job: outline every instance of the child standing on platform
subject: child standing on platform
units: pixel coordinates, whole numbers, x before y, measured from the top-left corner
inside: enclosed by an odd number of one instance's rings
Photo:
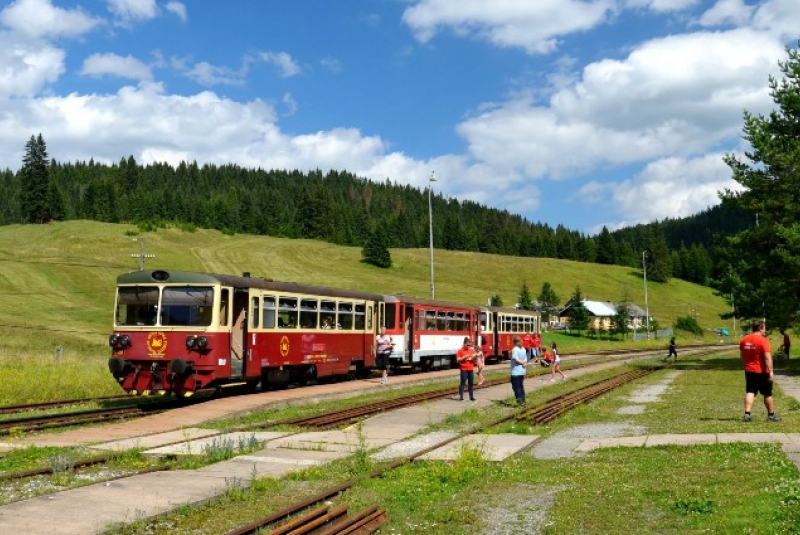
[[[566,377],[563,373],[560,368],[560,357],[558,353],[557,346],[556,342],[552,342],[551,346],[551,350],[553,362],[551,382],[555,381],[555,377],[556,373],[561,374],[561,381],[566,380]]]

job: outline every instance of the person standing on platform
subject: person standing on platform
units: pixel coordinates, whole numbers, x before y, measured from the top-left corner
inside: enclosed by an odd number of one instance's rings
[[[532,356],[532,349],[533,337],[531,333],[524,333],[521,337],[523,344],[523,348],[526,350],[527,360],[531,361]]]
[[[458,350],[456,357],[457,362],[460,368],[460,382],[459,391],[460,401],[464,401],[464,388],[468,383],[468,389],[470,401],[476,401],[474,394],[474,362],[476,358],[476,353],[474,349],[474,343],[470,337],[465,337],[462,348]]]
[[[516,335],[513,337],[514,347],[512,350],[510,361],[511,365],[511,383],[513,392],[518,406],[522,407],[526,404],[524,385],[524,380],[526,376],[526,371],[529,361],[520,336]]]
[[[386,334],[386,327],[380,327],[380,333],[376,338],[376,356],[375,365],[382,373],[381,385],[387,385],[388,381],[388,367],[390,358],[394,345],[392,337]]]
[[[536,332],[538,333],[534,333],[532,341],[532,358],[537,360],[540,356],[541,338],[540,333]]]
[[[552,342],[551,346],[551,350],[553,362],[552,367],[552,373],[551,382],[555,381],[555,377],[556,373],[560,373],[562,381],[566,380],[566,376],[563,373],[560,368],[560,362],[561,360],[557,348],[556,342]]]
[[[764,398],[764,404],[768,413],[767,421],[777,422],[781,420],[775,413],[773,394],[773,384],[774,376],[773,361],[769,342],[766,336],[766,326],[764,321],[756,321],[752,328],[752,333],[743,337],[740,343],[740,355],[744,365],[746,386],[744,422],[750,422],[752,418],[751,411],[755,396],[760,392]]]

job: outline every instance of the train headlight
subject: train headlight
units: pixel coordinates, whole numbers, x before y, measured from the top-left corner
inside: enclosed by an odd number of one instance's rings
[[[131,341],[130,336],[126,335],[121,335],[123,336],[120,336],[118,341],[119,345],[121,345],[123,349],[131,347]]]
[[[206,337],[202,336],[197,339],[197,343],[198,349],[203,350],[207,348],[208,344],[208,340]]]
[[[113,334],[109,336],[109,345],[112,347],[117,347],[120,342],[120,338],[117,334]]]
[[[193,335],[191,335],[186,337],[186,345],[187,349],[191,350],[195,349],[195,348],[197,344],[197,336]]]

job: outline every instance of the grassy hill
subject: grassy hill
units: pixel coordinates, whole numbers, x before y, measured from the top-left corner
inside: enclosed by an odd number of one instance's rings
[[[66,384],[107,380],[109,393],[117,393],[104,366],[108,353],[106,339],[111,330],[115,281],[119,274],[139,269],[140,240],[145,239],[147,253],[156,257],[146,261],[146,268],[165,268],[235,274],[247,271],[254,276],[328,286],[426,297],[430,295],[429,249],[392,250],[394,267],[385,271],[362,263],[360,248],[338,246],[324,242],[241,235],[229,236],[216,231],[185,232],[174,228],[140,234],[134,226],[74,221],[43,225],[17,225],[0,227],[0,370],[6,378],[6,387],[14,388],[8,379],[17,367],[25,371],[18,384],[42,388],[42,376],[55,374]],[[437,250],[435,254],[435,282],[437,299],[478,304],[486,302],[491,294],[499,294],[508,305],[514,303],[525,280],[534,296],[538,294],[544,281],[550,282],[564,303],[579,284],[584,296],[596,300],[619,300],[626,294],[634,303],[644,306],[644,290],[641,273],[629,268],[549,259],[517,258]],[[661,326],[670,326],[677,316],[696,313],[703,327],[720,327],[719,314],[726,310],[726,304],[707,288],[674,279],[666,284],[648,283],[648,296],[651,313]],[[59,371],[52,371],[59,346],[63,348]],[[75,374],[87,377],[79,382],[63,366],[74,366]],[[39,369],[39,379],[30,368],[34,362]]]

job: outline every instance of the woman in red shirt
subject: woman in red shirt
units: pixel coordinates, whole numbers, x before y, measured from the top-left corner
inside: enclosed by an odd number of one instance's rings
[[[456,359],[460,368],[460,382],[459,391],[460,401],[464,401],[464,387],[468,383],[468,390],[471,401],[476,401],[473,391],[474,383],[474,362],[477,356],[472,339],[465,336],[462,348],[457,352]]]

